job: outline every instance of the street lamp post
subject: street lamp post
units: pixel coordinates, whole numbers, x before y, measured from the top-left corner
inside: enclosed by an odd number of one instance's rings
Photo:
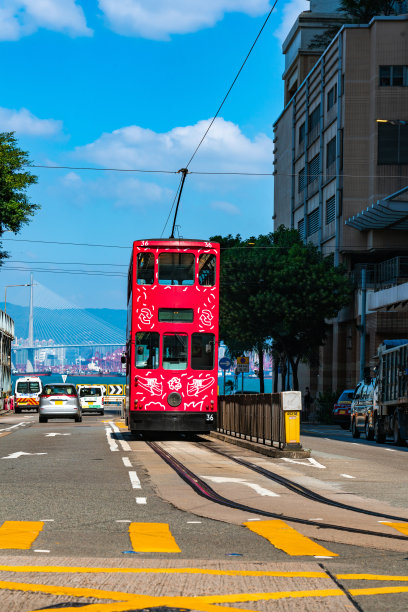
[[[12,287],[16,287],[31,286],[31,283],[27,283],[29,284],[17,284],[9,285],[5,286],[5,292],[4,309],[5,314],[6,312],[7,292],[7,288]]]

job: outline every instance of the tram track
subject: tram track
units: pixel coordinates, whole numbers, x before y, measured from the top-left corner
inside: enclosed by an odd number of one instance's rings
[[[322,522],[317,523],[313,520],[290,516],[284,514],[251,507],[227,498],[219,494],[196,474],[193,472],[156,442],[146,440],[146,444],[172,468],[180,477],[185,482],[199,495],[210,501],[224,506],[254,514],[267,517],[310,526],[320,529],[334,530],[344,532],[408,542],[408,537],[390,533],[385,533]],[[407,519],[400,519],[407,523]],[[224,455],[231,459],[228,455]]]
[[[378,518],[382,518],[400,522],[408,522],[408,518],[385,514],[361,508],[333,500],[322,495],[298,483],[276,473],[239,458],[230,456],[230,455],[213,447],[211,443],[199,442],[200,448],[204,447],[208,450],[217,454],[253,471],[254,471],[297,494],[313,501],[341,509]]]

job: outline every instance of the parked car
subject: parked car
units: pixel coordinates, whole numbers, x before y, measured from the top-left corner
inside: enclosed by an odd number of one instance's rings
[[[342,392],[333,408],[332,414],[333,422],[338,425],[343,429],[349,429],[350,427],[351,421],[350,417],[351,413],[351,406],[354,394],[354,389],[349,389]]]
[[[49,418],[70,418],[78,422],[82,422],[82,412],[75,385],[71,384],[51,383],[45,385],[40,396],[39,411],[39,422],[43,423],[47,422]]]
[[[376,379],[367,379],[360,381],[355,390],[354,396],[351,407],[351,428],[353,438],[359,438],[361,433],[365,434],[367,440],[374,440],[374,404],[377,400]]]

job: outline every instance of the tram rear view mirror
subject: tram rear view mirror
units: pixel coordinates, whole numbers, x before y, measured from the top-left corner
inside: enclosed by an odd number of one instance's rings
[[[207,345],[206,343],[205,351],[206,349],[206,353],[211,353],[212,351],[212,347],[210,343],[208,343]]]

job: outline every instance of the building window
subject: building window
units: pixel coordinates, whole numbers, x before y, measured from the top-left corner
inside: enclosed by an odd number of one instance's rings
[[[392,86],[408,86],[408,66],[398,65],[394,66],[379,66],[379,84],[381,87]]]
[[[304,122],[300,125],[299,130],[299,144],[300,144],[304,141],[305,137],[305,122]]]
[[[335,207],[336,200],[335,195],[332,196],[326,200],[326,225],[334,221],[336,212]]]
[[[318,105],[309,116],[309,124],[308,129],[309,133],[319,124],[320,118],[320,105]]]
[[[396,121],[378,122],[378,165],[396,164],[400,165],[404,164],[408,164],[408,122]]]
[[[308,167],[308,184],[312,183],[313,181],[317,179],[320,173],[320,154],[318,154],[309,162]]]
[[[318,231],[319,227],[319,209],[315,209],[314,211],[307,215],[307,235],[308,237]]]
[[[301,219],[298,223],[298,231],[300,235],[300,236],[303,240],[305,236],[304,227],[304,219]]]
[[[327,111],[329,111],[335,104],[337,100],[337,83],[328,91],[327,96]]]
[[[335,162],[336,158],[336,137],[335,137],[327,143],[326,148],[326,168],[328,168]]]
[[[305,176],[305,168],[304,168],[300,170],[298,174],[298,191],[299,193],[304,189],[306,185]]]

